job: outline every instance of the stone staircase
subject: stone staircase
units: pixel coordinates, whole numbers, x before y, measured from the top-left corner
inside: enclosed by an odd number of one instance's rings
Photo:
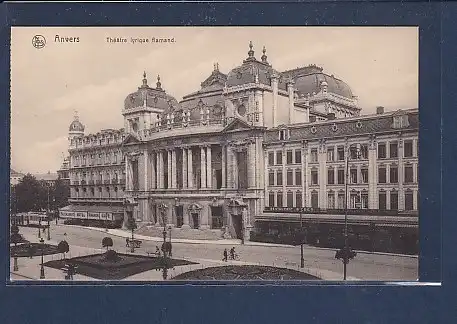
[[[172,228],[172,238],[181,239],[206,240],[219,240],[223,239],[223,231],[219,229],[192,229]],[[141,235],[156,237],[163,237],[163,227],[158,227],[154,225],[149,225],[143,224],[134,232]],[[167,237],[169,236],[169,232],[167,229]]]

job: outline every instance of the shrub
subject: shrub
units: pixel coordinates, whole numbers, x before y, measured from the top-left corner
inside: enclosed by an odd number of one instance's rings
[[[69,252],[69,244],[64,240],[60,242],[59,243],[57,247],[58,252],[63,254],[63,255],[65,259],[65,253]]]
[[[112,262],[115,262],[119,260],[120,258],[117,252],[113,250],[108,250],[108,251],[104,253],[104,260]]]
[[[16,225],[12,225],[11,228],[11,234],[18,234],[19,232],[19,227]]]
[[[111,237],[104,237],[102,240],[102,247],[106,247],[108,251],[108,248],[113,246],[113,241]]]

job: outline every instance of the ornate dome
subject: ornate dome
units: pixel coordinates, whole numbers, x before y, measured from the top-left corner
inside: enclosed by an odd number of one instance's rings
[[[294,86],[300,96],[320,92],[322,83],[327,82],[327,92],[336,94],[351,99],[354,97],[351,88],[346,83],[341,80],[336,78],[332,75],[330,76],[324,73],[322,68],[315,65],[309,65],[309,66],[283,72],[282,75],[287,78],[293,78],[295,82]]]
[[[124,102],[124,109],[127,110],[139,107],[146,106],[163,110],[165,113],[169,111],[174,109],[179,106],[178,101],[173,97],[167,94],[162,88],[160,80],[160,76],[157,77],[156,88],[151,88],[147,83],[146,73],[144,71],[143,78],[143,83],[141,87],[139,87],[137,91],[128,95]]]
[[[275,73],[280,77],[280,73],[272,68],[272,66],[268,63],[266,53],[265,46],[263,49],[263,54],[260,62],[255,58],[254,53],[252,42],[250,42],[249,46],[248,57],[244,60],[242,65],[233,69],[228,73],[227,80],[227,85],[228,87],[240,85],[248,83],[255,83],[257,82],[263,84],[270,85],[270,77]],[[279,88],[285,89],[285,82],[280,78],[279,84]]]
[[[69,129],[70,132],[84,132],[85,128],[83,124],[79,121],[79,118],[76,114],[74,117],[74,121],[70,124]]]

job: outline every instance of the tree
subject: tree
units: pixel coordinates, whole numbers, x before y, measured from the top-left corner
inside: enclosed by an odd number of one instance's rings
[[[102,247],[106,247],[106,248],[108,252],[108,248],[113,246],[113,241],[111,237],[104,237],[102,240]]]
[[[53,189],[53,200],[52,209],[55,210],[64,207],[68,205],[68,199],[70,195],[70,188],[68,184],[59,177],[56,181],[54,186]]]
[[[64,241],[60,241],[57,247],[58,252],[63,254],[63,258],[65,258],[65,253],[68,253],[69,251],[69,243],[68,245],[67,241],[63,240]]]
[[[42,187],[39,182],[34,176],[30,174],[26,174],[19,182],[14,188],[15,197],[14,201],[16,205],[14,211],[20,212],[39,211],[42,207],[44,201],[40,201],[40,197],[42,194]]]

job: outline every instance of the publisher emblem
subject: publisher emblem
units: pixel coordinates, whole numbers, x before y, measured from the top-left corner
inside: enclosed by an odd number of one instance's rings
[[[44,36],[40,35],[35,35],[32,40],[32,44],[35,48],[40,49],[46,46],[46,40]]]

